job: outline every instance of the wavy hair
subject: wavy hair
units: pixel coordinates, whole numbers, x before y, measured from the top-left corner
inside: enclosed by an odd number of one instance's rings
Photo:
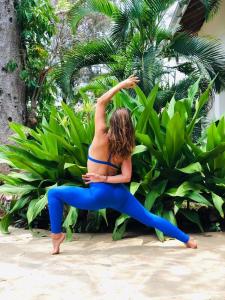
[[[109,136],[109,150],[112,155],[113,156],[120,157],[124,159],[128,158],[131,154],[135,145],[135,134],[133,125],[130,112],[127,108],[117,108],[112,114],[109,123],[108,138]]]

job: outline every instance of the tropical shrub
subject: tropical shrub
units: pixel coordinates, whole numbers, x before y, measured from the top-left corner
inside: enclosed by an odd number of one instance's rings
[[[176,215],[178,211],[189,220],[197,224],[202,232],[203,230],[198,214],[195,210],[189,210],[190,203],[196,203],[204,206],[216,208],[221,217],[224,217],[222,206],[224,202],[223,197],[224,164],[223,164],[225,145],[224,135],[225,130],[223,117],[218,124],[212,123],[206,132],[206,136],[202,143],[193,143],[192,139],[192,135],[194,128],[200,120],[199,116],[201,111],[208,99],[213,82],[208,87],[205,91],[199,98],[195,98],[198,90],[199,79],[195,84],[190,87],[188,91],[188,98],[182,99],[176,102],[173,96],[171,100],[161,112],[157,114],[154,108],[154,102],[156,98],[157,90],[156,86],[147,98],[143,93],[138,92],[139,98],[142,102],[144,109],[139,116],[136,126],[136,137],[139,142],[146,147],[136,163],[138,167],[136,170],[139,180],[131,182],[131,188],[133,193],[138,191],[142,196],[146,208],[167,219],[176,225]],[[129,216],[121,215],[118,226],[124,226],[119,232],[119,236],[123,235],[125,228],[124,222],[128,222]],[[155,230],[160,240],[165,239],[161,231]]]
[[[208,99],[213,83],[198,97],[199,80],[188,89],[188,97],[177,101],[173,97],[159,113],[156,112],[154,104],[159,86],[155,86],[147,97],[139,87],[135,88],[136,96],[132,97],[125,91],[116,94],[109,106],[109,118],[113,109],[122,106],[128,107],[132,114],[137,145],[132,155],[133,165],[133,172],[132,181],[129,186],[131,193],[136,195],[146,208],[156,214],[164,217],[176,225],[176,218],[178,212],[193,223],[197,224],[201,231],[204,230],[197,211],[192,209],[194,205],[198,207],[204,206],[214,208],[222,218],[224,217],[223,208],[224,186],[225,132],[225,121],[223,117],[218,123],[212,123],[202,136],[200,141],[193,141],[192,137],[194,128],[201,121],[199,115]],[[94,132],[93,111],[75,113],[66,104],[62,103],[62,110],[52,109],[49,121],[43,118],[40,128],[33,130],[20,124],[10,123],[10,127],[17,134],[10,138],[17,144],[0,146],[1,161],[8,163],[12,168],[12,172],[8,175],[0,175],[0,179],[5,182],[0,188],[1,193],[18,195],[17,200],[12,201],[10,209],[1,220],[1,232],[8,232],[8,226],[15,211],[25,209],[30,229],[33,221],[47,205],[46,193],[51,186],[62,185],[71,185],[80,186],[84,185],[81,175],[87,172],[86,163],[87,149],[93,137]],[[72,237],[73,228],[76,223],[79,212],[76,208],[67,206],[63,225],[66,229],[68,238]],[[122,213],[116,221],[113,233],[113,239],[120,239],[124,234],[130,217]],[[94,225],[99,230],[102,219],[107,222],[105,209],[94,212]],[[164,241],[164,236],[161,231],[156,230],[159,239]],[[87,103],[87,95],[83,94]]]
[[[86,164],[87,146],[90,142],[93,134],[93,119],[88,122],[84,126],[78,117],[74,115],[73,110],[64,104],[62,104],[63,110],[58,112],[56,108],[52,108],[51,115],[48,123],[44,116],[41,125],[41,126],[35,130],[16,123],[10,123],[10,128],[17,134],[11,137],[11,138],[17,145],[8,145],[1,146],[1,161],[8,163],[12,167],[12,171],[8,176],[1,174],[0,179],[4,180],[5,184],[0,187],[2,193],[13,194],[18,195],[18,199],[12,202],[12,207],[1,221],[1,230],[8,233],[8,226],[10,223],[10,217],[14,212],[27,206],[27,219],[29,225],[44,208],[47,203],[47,192],[50,187],[57,185],[73,185],[80,186],[83,184],[81,175],[86,172]],[[76,209],[70,208],[67,217],[64,222],[64,226],[69,230],[70,223],[76,216]]]

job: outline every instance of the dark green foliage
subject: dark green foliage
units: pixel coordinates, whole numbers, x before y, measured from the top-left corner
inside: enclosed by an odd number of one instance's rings
[[[175,3],[175,0],[167,1],[136,0],[122,2],[117,5],[110,1],[106,0],[102,1],[90,0],[76,2],[68,14],[69,21],[75,33],[83,17],[93,14],[99,14],[108,17],[111,22],[110,33],[107,37],[107,43],[110,44],[110,48],[97,46],[103,41],[96,40],[86,43],[75,45],[72,49],[66,50],[65,54],[55,73],[59,85],[62,89],[66,96],[71,97],[73,88],[73,78],[82,67],[98,64],[104,64],[109,68],[108,76],[115,76],[119,81],[125,78],[134,72],[141,80],[139,85],[146,96],[158,82],[161,91],[160,100],[162,104],[168,101],[166,95],[175,89],[181,95],[180,85],[175,86],[175,82],[172,82],[171,77],[176,75],[176,69],[184,74],[186,83],[190,80],[195,81],[201,75],[207,84],[217,75],[213,88],[217,91],[224,89],[225,75],[224,69],[225,63],[225,54],[218,40],[210,40],[205,38],[193,36],[179,32],[179,28],[166,29],[161,22],[166,11],[171,5]],[[203,1],[206,11],[207,16],[212,15],[216,12],[220,1]],[[169,64],[172,60],[173,64]]]
[[[176,225],[176,216],[179,212],[188,220],[196,224],[202,232],[203,228],[197,210],[200,206],[214,208],[220,218],[224,218],[224,208],[225,144],[225,121],[223,117],[217,124],[213,123],[207,128],[201,141],[194,142],[193,137],[194,128],[200,120],[200,113],[208,99],[213,84],[213,80],[203,94],[198,96],[199,80],[188,89],[188,97],[177,101],[173,98],[168,102],[163,110],[158,114],[154,108],[154,103],[157,97],[158,86],[155,86],[147,98],[139,87],[135,88],[136,96],[132,97],[125,91],[115,94],[112,104],[113,109],[121,106],[126,107],[131,111],[137,144],[132,154],[133,170],[132,180],[129,187],[131,193],[137,197],[148,210],[167,219]],[[62,110],[52,109],[49,122],[44,117],[39,129],[33,130],[22,125],[10,122],[11,129],[16,133],[12,138],[16,143],[15,147],[11,145],[2,146],[0,154],[1,162],[7,162],[12,168],[12,172],[8,175],[1,175],[0,177],[5,183],[0,188],[1,193],[17,195],[17,200],[12,202],[12,206],[7,214],[1,220],[1,230],[7,233],[11,217],[16,210],[26,209],[28,224],[32,227],[32,222],[41,212],[46,207],[47,201],[46,193],[49,188],[58,185],[68,185],[83,186],[82,176],[86,171],[87,148],[93,138],[94,130],[93,112],[89,112],[88,119],[85,112],[74,113],[72,109],[62,102]],[[105,209],[89,214],[89,221],[85,230],[99,231],[102,220],[107,222]],[[67,207],[64,224],[70,239],[80,211],[75,208]],[[116,221],[112,239],[120,239],[124,234],[130,217],[122,214]],[[159,239],[164,241],[164,234],[156,229]],[[85,94],[85,101],[88,101]]]

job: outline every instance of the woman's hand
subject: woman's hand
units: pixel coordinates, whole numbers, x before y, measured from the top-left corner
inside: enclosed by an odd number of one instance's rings
[[[134,88],[139,81],[140,81],[137,76],[135,76],[134,74],[130,76],[125,80],[121,82],[119,83],[121,84],[119,84],[121,88],[127,88],[125,89]]]
[[[82,178],[85,182],[85,184],[89,184],[91,182],[104,182],[105,177],[104,175],[100,175],[95,173],[87,173],[83,175],[82,174]]]

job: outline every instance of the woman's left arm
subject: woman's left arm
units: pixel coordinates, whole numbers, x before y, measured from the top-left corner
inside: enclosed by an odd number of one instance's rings
[[[97,99],[97,103],[105,104],[106,105],[117,92],[124,88],[126,89],[130,88],[134,88],[136,84],[140,81],[137,76],[131,75],[125,80],[119,83],[108,91],[101,96]]]

